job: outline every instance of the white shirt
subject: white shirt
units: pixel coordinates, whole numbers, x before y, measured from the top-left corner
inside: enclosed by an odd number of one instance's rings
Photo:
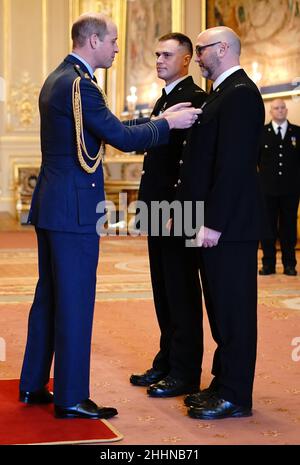
[[[170,85],[165,86],[165,90],[167,95],[171,92],[178,83],[182,81],[188,77],[188,75],[186,75],[176,80],[169,84]]]
[[[288,121],[286,119],[283,123],[279,124],[272,120],[272,126],[275,133],[276,135],[278,132],[278,127],[279,125],[281,127],[281,131],[282,139],[284,139],[287,129],[288,125]]]
[[[222,74],[217,77],[217,78],[213,83],[213,90],[215,90],[225,79],[238,70],[243,68],[239,65],[232,67],[223,72]]]

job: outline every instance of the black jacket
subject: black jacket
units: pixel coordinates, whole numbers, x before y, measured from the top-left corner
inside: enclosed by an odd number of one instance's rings
[[[182,158],[183,142],[186,138],[187,130],[171,130],[168,144],[149,149],[145,154],[138,199],[144,201],[148,206],[152,200],[162,200],[173,201],[175,193],[175,185],[178,178],[181,160]],[[192,105],[199,108],[202,104],[208,95],[194,83],[193,79],[190,76],[179,82],[167,96],[166,104],[164,105],[164,109],[181,102],[192,102]],[[153,113],[158,108],[155,105]]]
[[[284,139],[280,141],[275,133],[271,122],[265,126],[264,129],[259,162],[259,170],[262,187],[265,194],[275,196],[290,194],[300,194],[300,127],[289,123],[287,129]]]
[[[264,105],[260,94],[256,86],[241,68],[224,80],[212,94],[208,97],[203,109],[203,113],[189,131],[185,147],[176,197],[180,200],[201,201],[205,201],[205,214],[204,223],[207,227],[222,232],[221,241],[255,240],[261,237],[262,219],[262,195],[260,191],[257,169],[261,139],[264,122]]]

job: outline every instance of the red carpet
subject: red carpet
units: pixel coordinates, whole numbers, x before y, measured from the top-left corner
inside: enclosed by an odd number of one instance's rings
[[[53,405],[32,406],[18,402],[18,386],[19,380],[0,380],[0,445],[25,444],[53,444],[110,442],[122,439],[122,436],[105,420],[65,419],[55,419],[53,413]]]

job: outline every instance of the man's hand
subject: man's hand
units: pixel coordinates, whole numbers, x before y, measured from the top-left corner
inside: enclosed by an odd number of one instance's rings
[[[220,237],[221,236],[221,232],[216,231],[212,229],[208,228],[202,225],[196,237],[196,245],[199,247],[212,247],[217,245]]]
[[[183,109],[179,111],[173,111],[169,112],[169,109],[160,116],[166,119],[169,125],[170,129],[185,129],[191,127],[198,118],[198,115],[203,112],[200,108],[189,107]]]
[[[161,112],[161,117],[163,117],[169,113],[180,111],[184,109],[190,108],[192,107],[192,103],[190,102],[181,102],[179,103],[169,107],[162,113]]]

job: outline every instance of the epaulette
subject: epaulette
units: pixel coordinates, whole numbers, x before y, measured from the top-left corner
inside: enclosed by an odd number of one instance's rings
[[[78,75],[82,78],[91,80],[91,79],[90,75],[86,72],[84,72],[81,68],[79,64],[74,64],[74,68]]]

